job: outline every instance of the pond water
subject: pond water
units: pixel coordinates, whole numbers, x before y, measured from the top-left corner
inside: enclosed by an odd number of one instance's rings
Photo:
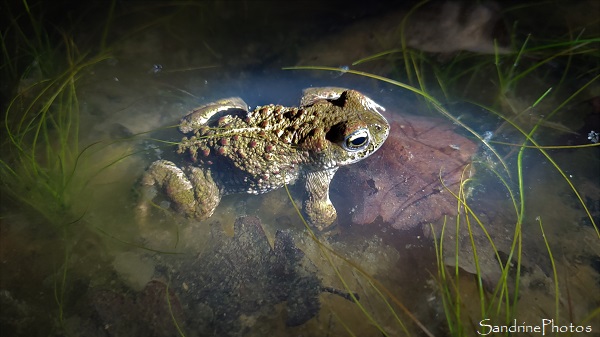
[[[44,14],[45,20],[32,25],[17,18],[5,36],[11,36],[19,24],[33,40],[38,26],[59,46],[53,55],[39,53],[14,87],[2,89],[19,95],[14,104],[3,103],[6,133],[2,138],[2,215],[0,225],[0,327],[2,336],[475,336],[510,324],[558,330],[559,334],[600,332],[600,150],[593,132],[600,132],[599,25],[592,13],[600,9],[594,1],[536,4],[435,2],[422,5],[382,1],[367,6],[361,1],[319,3],[295,0],[284,5],[268,1],[120,2],[113,6],[63,4],[50,8],[42,3],[31,4],[33,16]],[[187,160],[175,154],[182,135],[177,129],[180,119],[194,108],[225,97],[240,97],[251,107],[273,104],[297,107],[305,87],[354,88],[383,106],[392,131],[384,145],[370,157],[339,169],[330,185],[330,197],[339,217],[323,232],[305,222],[303,182],[260,195],[225,195],[211,217],[201,221],[184,217],[161,198],[146,217],[139,217],[140,179],[151,163],[162,158],[184,165]],[[57,76],[66,63],[58,56],[68,45],[73,73]],[[45,58],[57,58],[54,78],[47,73]],[[406,49],[398,42],[405,15]],[[352,65],[357,60],[392,50],[376,59]],[[327,69],[286,69],[295,66],[334,67]],[[26,13],[18,6],[11,6],[9,13]],[[37,124],[43,136],[34,145]],[[38,114],[53,97],[47,114]],[[24,56],[16,52],[9,61]]]

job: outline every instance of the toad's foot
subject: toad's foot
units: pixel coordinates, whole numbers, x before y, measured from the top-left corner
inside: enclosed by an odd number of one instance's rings
[[[139,217],[143,219],[148,217],[153,199],[157,196],[157,192],[162,193],[171,203],[172,208],[188,217],[200,220],[206,219],[212,215],[221,198],[222,193],[212,178],[210,171],[205,171],[196,167],[185,168],[185,172],[179,168],[172,162],[164,160],[160,160],[153,163],[145,173],[142,178],[141,183],[141,194],[137,209]]]

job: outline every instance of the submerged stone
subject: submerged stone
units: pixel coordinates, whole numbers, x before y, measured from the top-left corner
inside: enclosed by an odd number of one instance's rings
[[[401,115],[395,115],[390,122],[391,132],[386,143],[382,147],[373,160],[364,161],[358,164],[358,169],[349,172],[350,180],[358,183],[340,186],[341,194],[350,196],[354,210],[352,214],[352,222],[358,224],[371,224],[379,218],[385,223],[396,229],[406,230],[436,221],[445,215],[455,215],[457,210],[457,200],[444,186],[455,190],[461,179],[469,178],[470,170],[463,177],[463,171],[470,162],[478,147],[474,142],[455,132],[455,126],[443,119]]]

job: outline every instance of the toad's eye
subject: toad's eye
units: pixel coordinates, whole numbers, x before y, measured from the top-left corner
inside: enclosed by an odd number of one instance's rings
[[[360,129],[355,131],[349,135],[344,139],[343,145],[346,150],[351,151],[358,151],[362,150],[368,146],[370,139],[370,135],[368,129]]]

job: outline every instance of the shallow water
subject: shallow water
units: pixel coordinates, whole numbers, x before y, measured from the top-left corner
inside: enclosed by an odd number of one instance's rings
[[[370,31],[360,20],[387,17],[388,11],[405,10],[385,1],[365,9],[362,2],[316,6],[312,3],[294,2],[287,7],[268,2],[213,2],[162,4],[118,3],[110,29],[111,58],[85,70],[77,82],[80,140],[81,154],[67,194],[68,208],[42,218],[28,206],[3,195],[0,252],[3,265],[0,279],[1,335],[172,336],[341,336],[452,335],[460,335],[446,321],[453,308],[444,306],[443,289],[459,289],[463,335],[475,335],[483,318],[502,325],[506,308],[481,314],[480,293],[493,308],[499,304],[492,299],[503,279],[498,258],[507,266],[506,292],[519,298],[512,316],[524,324],[539,325],[542,319],[553,319],[562,326],[571,323],[599,331],[600,235],[570,187],[551,162],[536,149],[526,149],[522,158],[523,190],[519,192],[518,168],[519,148],[495,143],[523,144],[523,136],[495,115],[466,101],[471,100],[505,111],[515,110],[514,122],[528,131],[596,74],[583,73],[558,83],[565,69],[562,59],[542,66],[508,92],[506,101],[498,102],[494,73],[485,68],[440,90],[432,73],[422,73],[427,88],[456,120],[450,120],[407,89],[362,76],[339,72],[280,69],[294,64],[349,66],[351,61],[311,57],[323,47],[344,51],[348,41],[362,47],[364,36],[341,37],[348,32]],[[224,197],[211,219],[195,222],[170,212],[156,211],[144,222],[135,217],[137,181],[150,163],[160,158],[175,158],[173,143],[182,139],[175,126],[190,109],[223,97],[241,96],[251,107],[268,104],[297,105],[304,87],[340,86],[359,90],[383,106],[393,127],[388,146],[364,161],[338,170],[331,187],[331,198],[340,216],[335,230],[312,237],[292,204],[301,205],[301,186],[290,186],[292,201],[283,188],[263,195],[233,195]],[[597,80],[540,127],[534,137],[541,144],[588,145],[587,133],[597,126],[599,85]],[[546,150],[577,190],[598,227],[600,211],[600,156],[597,147]],[[388,60],[351,67],[408,82],[402,63]],[[451,63],[465,53],[428,58],[440,71],[452,71]],[[547,40],[560,39],[558,22],[536,32]],[[465,186],[466,204],[460,204],[449,192],[458,193],[460,180],[470,180]],[[474,56],[471,63],[468,59],[453,69],[473,67],[495,56]],[[102,24],[89,21],[90,31],[74,38],[88,42]],[[508,24],[526,15],[517,9],[505,12]],[[523,62],[531,66],[546,56],[531,52]],[[509,171],[482,141],[491,132],[489,143],[506,163]],[[555,8],[573,10],[595,5],[584,2]],[[550,84],[554,92],[529,109]],[[444,262],[448,279],[445,288],[437,261]],[[443,257],[436,254],[443,229]],[[478,139],[458,123],[466,124],[483,139]],[[466,221],[466,205],[477,215]],[[523,215],[519,220],[520,199],[526,200]],[[521,259],[512,246],[521,241]],[[598,33],[597,21],[587,28]],[[526,34],[517,29],[520,44]],[[522,27],[536,26],[526,20]]]

